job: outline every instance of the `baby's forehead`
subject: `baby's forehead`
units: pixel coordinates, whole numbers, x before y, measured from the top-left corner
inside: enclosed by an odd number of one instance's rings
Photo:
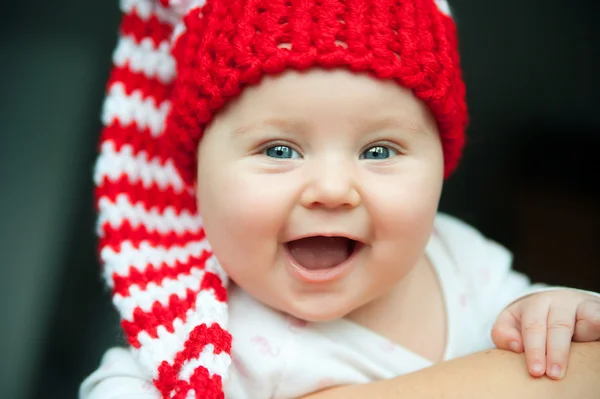
[[[224,109],[217,115],[213,122],[217,124],[228,124],[228,130],[241,133],[256,129],[280,129],[288,131],[302,132],[312,129],[316,126],[343,127],[367,130],[391,128],[400,128],[412,131],[429,130],[435,126],[435,122],[427,106],[408,89],[391,80],[382,80],[373,78],[367,74],[353,73],[343,69],[329,70],[313,69],[306,72],[287,72],[278,76],[265,78],[257,84],[248,87]]]

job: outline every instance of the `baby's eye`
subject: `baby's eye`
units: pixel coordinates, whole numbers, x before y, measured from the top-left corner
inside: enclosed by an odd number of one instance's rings
[[[301,158],[300,154],[289,146],[283,145],[277,145],[270,147],[265,150],[265,154],[270,157],[275,158],[282,159],[286,159]]]
[[[390,158],[398,154],[396,151],[386,146],[379,145],[371,147],[366,150],[360,155],[360,159],[375,160],[381,160]]]

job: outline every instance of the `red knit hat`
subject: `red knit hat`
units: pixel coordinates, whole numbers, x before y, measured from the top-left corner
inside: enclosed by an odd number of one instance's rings
[[[103,114],[103,129],[95,174],[100,258],[103,265],[103,272],[122,320],[122,326],[136,357],[164,398],[223,398],[223,384],[230,362],[231,336],[227,331],[227,277],[213,255],[196,208],[195,188],[196,148],[206,126],[220,109],[249,85],[257,84],[263,76],[278,74],[288,69],[341,68],[393,81],[409,89],[429,107],[437,121],[442,140],[446,177],[456,168],[463,145],[467,116],[459,60],[456,30],[446,0],[207,0],[121,0],[124,14]]]

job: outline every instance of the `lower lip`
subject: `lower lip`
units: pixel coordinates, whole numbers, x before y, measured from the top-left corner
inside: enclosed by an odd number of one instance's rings
[[[299,265],[284,244],[284,251],[287,258],[289,267],[291,271],[291,274],[303,281],[309,283],[325,283],[341,278],[349,272],[358,254],[362,250],[363,244],[357,244],[357,246],[349,257],[345,261],[334,267],[326,269],[316,270],[309,270]]]

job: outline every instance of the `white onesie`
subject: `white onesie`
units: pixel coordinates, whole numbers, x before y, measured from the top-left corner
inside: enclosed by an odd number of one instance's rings
[[[233,336],[232,359],[229,378],[224,384],[226,399],[282,399],[297,398],[330,386],[363,383],[402,375],[430,366],[432,362],[347,319],[342,319],[321,323],[305,323],[273,310],[258,302],[235,285],[229,292],[229,330]],[[444,361],[492,347],[491,328],[500,312],[513,301],[535,292],[558,288],[531,284],[527,277],[511,270],[512,256],[506,249],[484,237],[473,228],[447,215],[439,214],[436,219],[434,231],[425,251],[437,273],[446,305],[447,333]],[[129,350],[122,348],[113,348],[106,353],[99,368],[81,384],[80,399],[147,399],[160,397],[149,376],[139,368]]]

